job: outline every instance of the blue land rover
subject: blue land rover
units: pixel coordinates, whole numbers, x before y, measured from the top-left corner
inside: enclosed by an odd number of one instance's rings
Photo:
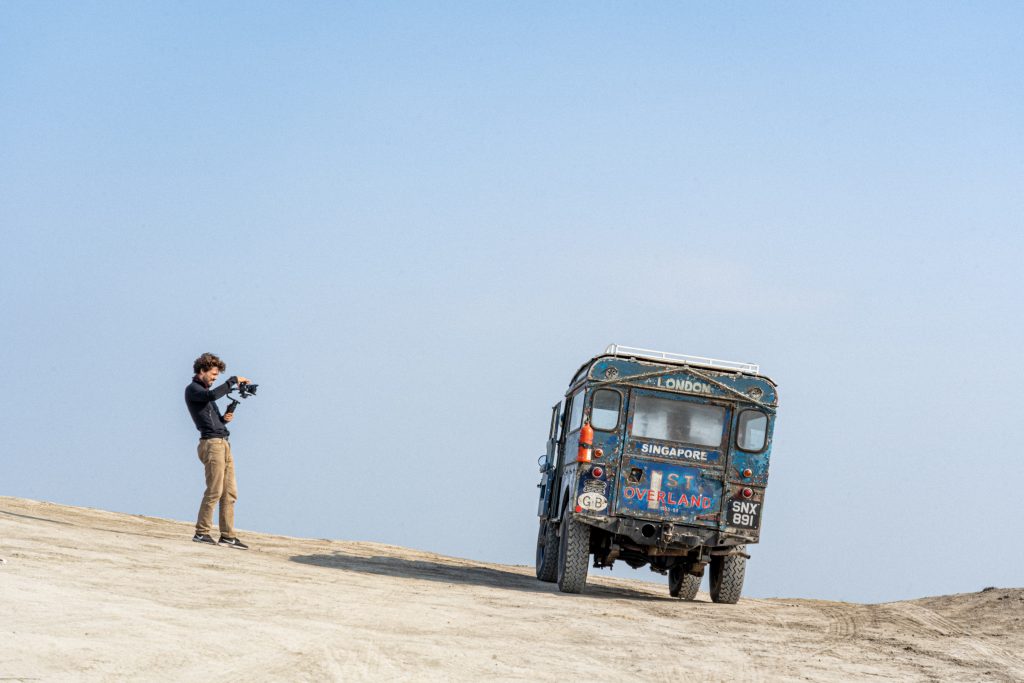
[[[564,398],[552,408],[546,454],[540,458],[539,528],[536,553],[536,575],[541,581],[556,582],[562,592],[578,593],[584,590],[591,555],[595,567],[610,567],[618,559],[637,569],[645,565],[668,576],[670,596],[691,600],[696,596],[706,567],[710,567],[709,592],[715,602],[735,604],[741,595],[749,544],[758,543],[778,398],[776,385],[754,365],[613,345],[581,366],[572,379]]]

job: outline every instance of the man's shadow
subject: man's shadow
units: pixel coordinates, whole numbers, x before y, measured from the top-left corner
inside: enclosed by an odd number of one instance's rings
[[[364,557],[336,551],[330,554],[321,554],[292,556],[290,560],[298,563],[377,575],[434,581],[439,583],[473,585],[499,589],[536,593],[559,593],[557,585],[540,581],[533,577],[502,569],[474,566],[462,566],[438,562],[379,556]],[[584,595],[590,597],[655,601],[670,599],[667,594],[662,598],[629,587],[597,585],[588,582]]]

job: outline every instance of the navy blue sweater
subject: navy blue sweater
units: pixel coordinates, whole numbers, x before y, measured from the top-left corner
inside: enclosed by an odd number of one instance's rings
[[[226,395],[237,382],[237,377],[232,376],[215,389],[211,389],[196,376],[185,390],[185,400],[190,414],[203,439],[212,438],[227,438],[229,434],[215,401]]]

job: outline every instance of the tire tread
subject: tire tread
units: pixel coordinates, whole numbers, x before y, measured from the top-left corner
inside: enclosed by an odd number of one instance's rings
[[[678,597],[683,600],[688,601],[692,601],[697,595],[703,577],[686,574],[683,578],[682,584],[679,593]]]
[[[552,583],[557,580],[558,568],[559,539],[554,525],[543,519],[540,523],[538,542],[538,551],[542,551],[542,560],[539,556],[536,565],[536,576],[541,581]]]
[[[562,518],[558,572],[557,580],[560,591],[567,593],[582,593],[585,588],[588,570],[589,560],[590,527],[567,514]]]
[[[739,555],[717,558],[713,563],[712,574],[710,584],[712,600],[717,603],[728,604],[736,604],[740,598],[745,576],[746,558]],[[746,545],[735,546],[738,552],[745,552]]]

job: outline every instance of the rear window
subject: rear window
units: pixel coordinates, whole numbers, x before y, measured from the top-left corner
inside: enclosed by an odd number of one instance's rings
[[[763,413],[756,410],[746,410],[740,413],[737,434],[737,444],[741,450],[759,452],[765,448],[766,444],[768,417]]]
[[[631,434],[636,437],[686,443],[704,446],[717,446],[721,444],[724,427],[725,408],[719,406],[698,404],[679,400],[642,395],[635,396]]]
[[[607,389],[601,389],[594,392],[592,400],[591,419],[591,426],[595,429],[607,431],[614,430],[618,424],[621,397],[618,392]]]

